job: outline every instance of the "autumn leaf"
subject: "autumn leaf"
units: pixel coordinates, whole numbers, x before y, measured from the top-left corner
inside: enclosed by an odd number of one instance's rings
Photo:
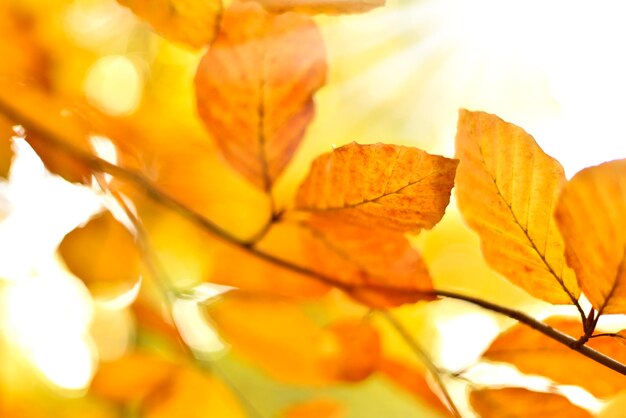
[[[404,231],[418,232],[422,229],[430,229],[442,218],[449,201],[450,191],[453,186],[457,161],[439,156],[431,155],[419,149],[386,144],[363,145],[352,143],[336,149],[315,159],[307,176],[297,191],[296,209],[330,217],[336,220],[343,219],[357,221],[369,227],[376,226]]]
[[[195,369],[190,366],[181,366],[167,383],[159,387],[147,397],[141,406],[142,416],[148,418],[168,418],[178,416],[188,418],[223,417],[234,418],[245,418],[246,415],[235,394],[216,377]]]
[[[430,387],[426,379],[424,372],[411,365],[389,358],[382,358],[380,362],[378,371],[380,372],[396,384],[406,390],[420,400],[446,416],[452,416],[450,411],[441,400],[433,391]]]
[[[595,309],[600,313],[614,314],[626,312],[626,160],[616,160],[596,166],[584,169],[573,177],[564,187],[557,204],[555,214],[557,223],[565,242],[565,252],[568,263],[576,273],[581,287]]]
[[[198,48],[205,46],[213,40],[222,6],[220,0],[117,0],[120,4],[129,8],[138,16],[151,24],[154,29],[173,41],[180,42]]]
[[[518,324],[501,335],[495,340],[484,354],[484,358],[494,361],[511,363],[524,373],[541,375],[549,378],[560,384],[580,386],[599,397],[608,397],[621,391],[626,385],[626,376],[612,370],[552,339],[522,324]],[[626,363],[626,351],[617,338],[603,337],[590,339],[586,345],[622,363]],[[575,338],[580,338],[582,330],[580,322],[573,319],[555,317],[544,321],[549,325]]]
[[[97,396],[117,402],[125,402],[142,399],[171,378],[175,370],[175,365],[164,359],[141,352],[132,352],[112,362],[102,362],[91,384],[90,391]]]
[[[291,229],[302,246],[301,252],[289,260],[298,265],[302,265],[333,280],[333,284],[361,302],[373,307],[387,307],[429,298],[419,294],[420,291],[427,292],[432,290],[432,282],[425,263],[420,255],[401,232],[377,227],[366,228],[362,225],[348,221],[342,222],[333,218],[314,214],[304,219],[288,221],[276,225],[263,242],[286,242],[285,233]]]
[[[475,411],[483,418],[500,418],[505,416],[509,418],[526,418],[531,416],[546,418],[592,418],[592,413],[572,404],[567,398],[559,394],[535,392],[522,388],[504,388],[500,389],[489,389],[475,390],[470,393],[470,402]]]
[[[6,179],[9,173],[13,157],[13,154],[11,142],[11,137],[14,135],[12,122],[0,114],[0,178]]]
[[[456,140],[456,155],[460,162],[456,179],[456,191],[459,208],[465,220],[479,235],[484,256],[492,268],[532,295],[551,303],[570,304],[578,299],[580,292],[574,273],[565,263],[563,240],[559,233],[552,213],[559,193],[566,181],[563,169],[559,163],[541,150],[533,138],[522,129],[491,114],[461,110],[459,118]]]
[[[199,64],[195,80],[199,115],[214,138],[228,162],[251,183],[263,190],[269,190],[290,160],[303,137],[306,129],[314,114],[313,94],[325,83],[326,73],[325,47],[317,26],[310,18],[293,13],[288,13],[275,16],[266,12],[257,3],[234,3],[224,12],[218,36]]]
[[[309,14],[329,14],[331,15],[342,14],[363,13],[385,5],[385,0],[247,0],[250,1],[255,1],[263,5],[266,10],[275,13],[282,13],[290,11]]]
[[[336,401],[329,399],[314,399],[309,401],[296,404],[288,408],[281,416],[283,418],[343,418],[346,416],[345,411],[345,407]]]
[[[218,303],[208,308],[208,312],[222,334],[237,352],[256,363],[275,377],[288,382],[312,384],[316,385],[342,381],[347,382],[359,381],[367,377],[376,369],[380,354],[380,343],[377,331],[370,325],[361,321],[343,320],[324,327],[319,325],[305,313],[302,307],[286,299],[257,297],[249,295],[229,293]]]
[[[104,212],[91,219],[87,224],[72,231],[66,235],[59,247],[59,252],[69,270],[75,275],[84,281],[93,293],[97,295],[108,295],[126,290],[136,283],[141,273],[142,257],[137,247],[133,236],[128,229],[112,216],[111,212]]]

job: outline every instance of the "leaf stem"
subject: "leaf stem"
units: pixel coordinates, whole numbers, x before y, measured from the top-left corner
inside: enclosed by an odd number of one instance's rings
[[[423,290],[372,284],[359,285],[342,282],[335,278],[280,258],[264,251],[234,236],[214,222],[189,208],[157,187],[139,172],[110,163],[86,151],[75,146],[39,124],[33,119],[23,114],[0,96],[0,112],[26,129],[39,135],[51,145],[70,156],[80,161],[95,172],[105,172],[133,184],[151,198],[189,220],[221,240],[237,246],[255,256],[282,268],[304,275],[348,292],[364,289],[376,291],[390,295],[411,296],[416,298],[439,297],[461,300],[514,319],[557,341],[575,351],[621,374],[626,376],[626,365],[615,360],[585,345],[579,345],[578,340],[547,325],[520,311],[505,307],[474,297],[443,290]]]
[[[455,417],[462,418],[443,381],[441,369],[436,365],[434,363],[432,359],[421,345],[411,336],[406,328],[387,310],[379,310],[379,312],[382,316],[395,330],[421,361],[428,369],[435,380],[445,399],[449,409]]]

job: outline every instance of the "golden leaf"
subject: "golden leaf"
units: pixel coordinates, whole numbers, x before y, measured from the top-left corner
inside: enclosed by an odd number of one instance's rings
[[[247,417],[237,397],[216,377],[194,369],[189,366],[179,368],[168,383],[158,388],[148,396],[141,406],[142,416],[149,418],[169,418],[174,417],[197,418],[216,417],[243,418]]]
[[[173,41],[184,43],[193,47],[199,48],[208,44],[214,39],[215,31],[221,11],[221,1],[217,0],[117,0],[120,4],[129,8],[139,17],[149,22],[155,30]]]
[[[82,279],[95,295],[105,295],[127,290],[138,281],[141,271],[141,255],[132,234],[107,211],[91,219],[87,224],[72,231],[66,235],[59,247],[59,252],[68,268],[73,274]]]
[[[126,355],[112,362],[102,362],[92,382],[90,390],[94,395],[113,401],[124,402],[140,400],[171,378],[175,370],[174,364],[169,361],[145,353],[135,352]]]
[[[582,170],[565,185],[558,202],[555,214],[558,226],[565,241],[565,252],[568,264],[575,270],[581,288],[597,311],[608,314],[626,313],[626,160],[616,160]]]
[[[390,358],[382,358],[379,364],[379,372],[383,373],[388,378],[398,385],[405,389],[420,400],[424,402],[446,416],[452,416],[450,411],[441,400],[433,391],[430,387],[426,379],[424,372],[415,367]]]
[[[524,373],[545,376],[561,384],[581,386],[596,396],[603,397],[614,395],[626,387],[626,377],[590,359],[562,344],[522,324],[518,324],[499,336],[491,345],[484,355],[486,359],[495,361],[511,363]],[[599,337],[590,340],[585,344],[622,363],[626,363],[626,351],[617,338],[605,337]],[[547,324],[575,338],[579,338],[582,333],[582,326],[579,321],[573,319],[554,317],[546,321]]]
[[[254,0],[262,5],[267,10],[274,13],[281,13],[290,11],[309,14],[327,14],[331,15],[344,14],[363,13],[385,5],[385,0]]]
[[[377,331],[368,324],[347,320],[322,327],[306,315],[302,307],[286,299],[255,296],[231,293],[225,295],[220,303],[209,307],[209,313],[228,342],[232,344],[234,349],[260,366],[276,378],[295,383],[324,384],[341,381],[351,382],[364,379],[376,369],[380,353],[380,343]]]
[[[567,398],[559,394],[535,392],[522,388],[504,388],[500,389],[489,389],[475,390],[470,393],[470,403],[477,413],[483,418],[500,418],[505,416],[509,418],[525,418],[529,417],[556,418],[592,418],[592,413],[572,404]]]
[[[363,145],[352,143],[336,149],[315,159],[307,176],[299,188],[296,200],[296,209],[315,213],[335,219],[348,219],[360,222],[370,227],[377,226],[399,230],[417,232],[424,228],[429,230],[441,219],[449,202],[450,192],[453,186],[457,160],[431,155],[419,149],[386,144]]]
[[[281,416],[284,418],[342,418],[346,416],[345,411],[345,407],[336,401],[329,399],[315,399],[308,401],[293,405],[286,410]]]
[[[217,142],[224,156],[233,167],[254,185],[264,190],[268,190],[287,165],[299,144],[314,113],[313,93],[325,83],[326,71],[325,47],[320,33],[316,25],[310,18],[292,13],[275,16],[264,11],[260,5],[252,3],[235,3],[224,13],[220,29],[215,41],[200,62],[196,76],[198,111],[207,128]]]
[[[566,181],[563,169],[559,163],[541,150],[533,138],[522,129],[491,114],[461,110],[459,118],[456,140],[456,155],[460,161],[456,182],[456,191],[459,208],[465,220],[479,235],[484,256],[492,268],[532,295],[551,303],[570,304],[579,297],[580,293],[574,273],[565,263],[564,245],[553,217],[553,210],[559,192]]]

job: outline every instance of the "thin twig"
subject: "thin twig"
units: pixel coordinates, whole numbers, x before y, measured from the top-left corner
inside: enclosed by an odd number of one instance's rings
[[[96,172],[105,172],[135,185],[149,197],[194,223],[217,238],[236,246],[263,260],[285,269],[307,276],[350,293],[361,290],[369,290],[392,296],[410,296],[415,298],[442,297],[464,301],[512,318],[561,343],[573,350],[621,374],[626,376],[626,365],[615,360],[585,345],[579,345],[578,340],[541,322],[522,312],[502,306],[477,298],[443,290],[422,290],[367,283],[361,284],[353,284],[342,282],[335,278],[293,263],[261,250],[238,238],[209,219],[189,208],[153,185],[151,181],[137,171],[112,164],[85,151],[60,138],[53,132],[38,125],[37,121],[22,114],[0,97],[0,112],[23,126],[28,131],[38,134],[51,145],[57,149],[78,160]]]
[[[421,345],[414,339],[400,322],[387,310],[380,310],[378,311],[397,332],[425,366],[426,366],[435,380],[448,405],[448,407],[454,416],[458,418],[462,418],[462,417],[450,395],[441,376],[442,373],[440,369],[433,361]]]

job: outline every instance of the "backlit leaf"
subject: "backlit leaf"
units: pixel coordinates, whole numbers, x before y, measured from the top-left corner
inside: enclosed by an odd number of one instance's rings
[[[281,13],[289,11],[311,14],[332,14],[330,15],[340,14],[363,13],[385,5],[385,0],[254,0],[263,5],[265,9],[274,13]]]
[[[389,358],[382,358],[379,364],[379,372],[383,373],[388,378],[398,385],[402,387],[421,401],[426,403],[446,416],[452,416],[449,410],[437,395],[433,391],[428,383],[424,372],[411,365]]]
[[[366,323],[345,320],[323,328],[305,314],[302,307],[285,299],[251,297],[253,296],[231,293],[224,296],[222,301],[209,308],[209,313],[228,342],[232,344],[234,349],[266,370],[275,377],[290,382],[313,384],[319,384],[343,381],[351,382],[364,379],[377,368],[380,352],[380,342],[376,330]]]
[[[148,418],[168,418],[175,417],[196,418],[217,417],[242,418],[246,417],[237,397],[216,377],[194,369],[188,366],[179,368],[168,383],[160,387],[148,396],[141,406],[142,416]]]
[[[112,362],[105,362],[101,364],[92,382],[90,391],[98,396],[113,401],[124,402],[141,399],[166,382],[171,378],[175,370],[175,365],[168,361],[145,353],[136,352],[128,354]]]
[[[553,211],[559,192],[566,181],[563,169],[559,163],[541,150],[533,138],[522,129],[491,114],[461,110],[456,139],[456,155],[460,162],[456,179],[456,191],[459,208],[465,220],[479,235],[484,256],[492,268],[534,296],[552,303],[569,304],[578,299],[580,293],[574,273],[565,263],[564,245],[553,217]]]
[[[567,398],[559,394],[535,392],[522,388],[503,388],[501,389],[491,389],[475,390],[470,393],[470,402],[475,411],[483,418],[499,418],[503,417],[514,418],[541,417],[546,418],[592,418],[592,413],[572,404]]]
[[[581,288],[596,310],[607,314],[626,313],[626,160],[616,160],[582,170],[566,184],[559,199],[555,214],[557,223],[565,241],[567,262],[576,272]]]
[[[10,168],[13,156],[13,153],[11,143],[11,138],[14,134],[11,121],[0,114],[0,178],[7,178]]]
[[[417,232],[423,229],[430,229],[441,219],[449,202],[450,191],[453,186],[457,161],[439,156],[431,155],[419,149],[386,144],[363,145],[352,143],[336,149],[315,159],[306,178],[299,188],[296,200],[296,208],[336,219],[347,219],[360,222],[370,227],[377,226],[405,231]]]
[[[345,407],[336,401],[329,399],[315,399],[309,401],[297,404],[290,407],[280,416],[283,418],[343,418],[346,416],[345,411]]]
[[[289,228],[297,229],[298,237],[303,247],[301,256],[293,261],[297,264],[304,265],[316,272],[333,279],[340,288],[356,299],[373,307],[394,306],[423,299],[416,291],[432,291],[432,282],[426,266],[420,255],[410,244],[402,232],[376,227],[367,228],[360,224],[314,214],[296,223],[285,222],[274,229],[266,239],[276,241],[285,240],[280,233]]]
[[[207,128],[217,142],[224,156],[235,169],[257,187],[267,191],[287,165],[299,144],[314,113],[313,93],[325,83],[326,73],[325,47],[320,33],[316,25],[310,18],[293,13],[274,15],[265,12],[260,5],[251,2],[233,4],[224,13],[217,38],[200,62],[196,76],[198,111]]]
[[[82,279],[94,294],[101,295],[116,293],[127,290],[138,280],[141,272],[141,255],[137,247],[133,236],[128,229],[113,217],[110,212],[104,212],[91,219],[87,224],[72,231],[66,235],[59,247],[59,252],[68,268],[73,274]]]
[[[213,40],[221,8],[221,2],[217,0],[117,0],[121,4],[129,8],[137,15],[151,24],[155,30],[171,40],[184,43],[197,48],[203,47]]]
[[[494,361],[511,363],[524,373],[545,376],[561,384],[581,386],[596,396],[603,397],[612,396],[626,387],[626,377],[584,356],[564,345],[522,324],[518,324],[499,336],[491,345],[484,355],[486,359]],[[626,350],[617,338],[607,337],[599,337],[590,340],[585,344],[620,362],[626,363]],[[579,338],[582,333],[582,327],[579,321],[572,319],[555,317],[546,321],[547,324],[575,338]]]

